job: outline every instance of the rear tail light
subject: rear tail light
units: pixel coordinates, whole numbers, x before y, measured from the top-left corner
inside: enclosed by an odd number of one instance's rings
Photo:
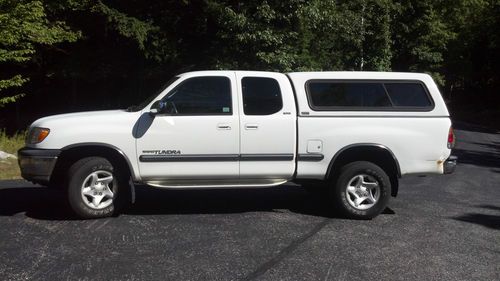
[[[448,149],[452,149],[455,145],[455,137],[454,132],[452,127],[450,127],[448,135],[448,139],[447,144]]]

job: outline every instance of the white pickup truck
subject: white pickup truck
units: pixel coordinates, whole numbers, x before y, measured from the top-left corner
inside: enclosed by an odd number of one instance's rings
[[[25,147],[19,151],[19,164],[24,178],[36,183],[61,187],[65,190],[71,207],[82,218],[105,217],[117,212],[134,198],[134,184],[144,184],[152,187],[178,189],[268,187],[293,181],[305,184],[321,181],[328,192],[331,204],[350,218],[365,219],[373,218],[384,210],[391,195],[396,197],[398,190],[398,178],[407,174],[451,174],[456,166],[456,158],[450,155],[454,140],[448,110],[434,81],[427,74],[368,72],[318,72],[282,73],[247,71],[200,71],[181,74],[170,80],[160,93],[153,96],[141,105],[122,110],[88,112],[58,115],[39,119],[31,125]]]

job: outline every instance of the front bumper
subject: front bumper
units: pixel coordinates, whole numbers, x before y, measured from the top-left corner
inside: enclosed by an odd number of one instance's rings
[[[457,161],[458,157],[456,156],[450,156],[444,163],[444,174],[450,174],[454,172],[457,165]]]
[[[18,151],[18,161],[20,168],[22,177],[27,180],[37,183],[44,184],[48,184],[57,160],[58,156],[60,155],[61,151],[57,149],[37,149],[24,147]]]

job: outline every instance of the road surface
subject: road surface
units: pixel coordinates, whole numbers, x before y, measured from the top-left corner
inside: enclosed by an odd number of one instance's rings
[[[500,280],[500,135],[477,127],[461,124],[456,132],[459,140],[455,152],[461,159],[454,175],[421,177],[413,176],[402,179],[398,197],[391,200],[384,214],[370,221],[348,220],[330,216],[320,199],[305,192],[301,187],[290,185],[267,189],[193,191],[166,191],[142,187],[137,192],[137,202],[130,210],[118,217],[84,221],[74,220],[68,213],[60,193],[20,181],[0,181],[0,275],[3,280],[287,280]]]

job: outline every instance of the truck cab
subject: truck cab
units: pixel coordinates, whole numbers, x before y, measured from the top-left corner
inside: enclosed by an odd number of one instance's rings
[[[137,163],[140,173],[141,180],[160,187],[190,186],[197,187],[208,185],[215,186],[235,186],[252,184],[263,185],[274,185],[286,182],[292,178],[295,170],[296,132],[296,111],[293,93],[289,80],[284,74],[261,72],[234,72],[217,71],[213,72],[196,72],[183,75],[161,96],[142,112],[142,120],[136,131]],[[151,108],[156,109],[156,113],[151,113]]]

